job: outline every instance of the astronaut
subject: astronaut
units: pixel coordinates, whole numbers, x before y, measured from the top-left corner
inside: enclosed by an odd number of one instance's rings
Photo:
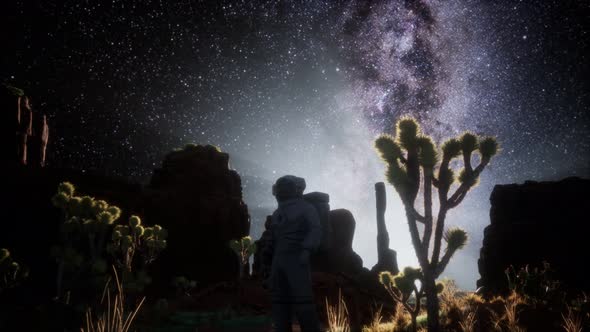
[[[273,194],[278,202],[278,207],[272,215],[271,224],[273,253],[269,283],[272,303],[272,313],[275,330],[279,332],[290,332],[292,324],[291,319],[294,311],[302,331],[307,332],[316,332],[320,331],[319,321],[314,300],[312,289],[310,267],[310,254],[317,249],[320,243],[321,235],[320,221],[316,209],[310,204],[303,200],[302,195],[306,185],[304,178],[288,175],[279,178],[273,186]]]

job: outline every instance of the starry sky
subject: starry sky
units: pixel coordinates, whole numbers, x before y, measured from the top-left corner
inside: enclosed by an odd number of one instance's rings
[[[489,222],[489,196],[494,185],[535,180],[556,180],[569,176],[590,177],[589,44],[587,20],[590,6],[586,1],[436,1],[418,0],[230,1],[162,0],[90,1],[17,1],[12,16],[16,25],[9,36],[10,51],[3,52],[2,80],[24,89],[31,96],[34,109],[48,114],[53,137],[49,147],[49,165],[70,167],[146,181],[168,151],[188,143],[214,144],[231,154],[231,165],[240,172],[253,223],[252,234],[259,237],[264,216],[275,207],[269,187],[277,177],[289,173],[307,178],[308,190],[330,193],[332,207],[352,210],[358,224],[353,246],[369,269],[376,261],[373,183],[384,180],[384,168],[371,145],[378,133],[391,132],[396,119],[403,115],[414,116],[437,142],[466,130],[498,137],[502,150],[482,175],[481,182],[448,217],[448,223],[468,229],[470,244],[453,259],[445,274],[467,289],[473,289],[478,276],[477,263],[484,228]],[[388,186],[387,226],[400,266],[417,265],[400,202],[392,187]]]

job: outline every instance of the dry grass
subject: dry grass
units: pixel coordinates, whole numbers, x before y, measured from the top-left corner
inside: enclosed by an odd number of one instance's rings
[[[461,299],[458,295],[459,290],[454,281],[447,279],[442,280],[444,286],[443,290],[439,295],[441,307],[442,311],[447,311],[451,308],[456,307],[461,307]]]
[[[326,305],[327,314],[328,322],[328,332],[350,332],[350,327],[349,316],[345,301],[342,295],[340,290],[339,292],[337,304],[333,305],[329,303],[327,297],[325,301]]]
[[[405,310],[400,302],[396,302],[395,310],[395,314],[392,321],[396,330],[402,330],[408,327],[411,323],[411,317],[409,313]]]
[[[519,326],[517,316],[519,312],[518,306],[525,303],[524,299],[518,294],[513,292],[511,295],[506,298],[506,301],[504,306],[505,310],[504,318],[504,322],[509,331],[514,332],[523,332],[526,330]]]
[[[390,322],[383,322],[382,311],[382,307],[380,307],[373,313],[373,317],[371,323],[367,326],[363,326],[362,332],[397,332],[406,331],[410,324],[411,318],[409,314],[405,311],[401,303],[397,302],[395,304],[395,314]]]
[[[139,303],[131,312],[125,313],[125,297],[122,285],[118,277],[116,270],[113,267],[117,291],[113,298],[111,298],[111,292],[109,286],[111,280],[109,279],[106,284],[102,295],[101,304],[106,307],[102,314],[97,315],[93,315],[90,308],[87,310],[85,327],[81,328],[81,332],[128,332],[145,299],[144,296]]]
[[[381,327],[383,317],[382,314],[382,305],[379,305],[373,312],[373,314],[371,322],[368,327],[368,331],[379,331],[380,325]]]
[[[475,330],[475,326],[477,321],[476,318],[476,312],[474,311],[471,311],[464,313],[462,321],[459,324],[463,332],[474,332]]]
[[[469,294],[463,298],[463,301],[464,305],[474,308],[478,307],[484,303],[485,302],[483,298],[479,295],[474,293]]]
[[[562,316],[563,322],[561,326],[565,329],[566,332],[582,332],[583,326],[582,319],[583,318],[568,306],[567,311],[567,315],[562,314]]]

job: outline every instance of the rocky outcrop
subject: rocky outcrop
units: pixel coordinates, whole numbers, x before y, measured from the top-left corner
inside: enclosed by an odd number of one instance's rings
[[[321,239],[319,251],[326,251],[330,248],[332,241],[332,230],[330,220],[330,214],[329,195],[325,193],[317,192],[311,192],[303,196],[306,201],[313,205],[316,209],[318,213],[320,219],[321,229]]]
[[[228,241],[249,235],[250,222],[247,207],[242,200],[241,182],[239,175],[228,167],[229,155],[212,146],[187,146],[184,150],[172,152],[166,156],[161,168],[155,171],[150,183],[144,193],[145,216],[147,223],[163,225],[169,232],[168,247],[153,267],[154,279],[167,280],[175,276],[183,276],[206,284],[212,282],[237,278],[239,265],[236,256],[228,246]]]
[[[397,252],[389,248],[389,235],[385,224],[386,194],[384,182],[379,182],[375,184],[376,201],[377,223],[377,244],[378,262],[372,267],[371,272],[378,273],[384,271],[388,271],[395,275],[399,273],[399,269],[397,263]]]
[[[556,182],[539,182],[527,181],[523,184],[496,185],[491,195],[490,225],[486,227],[478,265],[481,278],[477,281],[478,286],[484,286],[485,290],[491,292],[502,292],[507,290],[507,282],[504,271],[510,264],[519,267],[527,264],[539,265],[544,261],[548,262],[555,271],[557,278],[567,287],[590,291],[590,277],[585,273],[587,262],[590,262],[590,250],[588,250],[588,234],[590,234],[590,224],[588,214],[590,203],[590,180],[577,178],[569,178]]]
[[[345,209],[330,210],[326,215],[328,219],[330,232],[328,241],[329,246],[317,252],[312,258],[312,271],[330,273],[343,273],[349,275],[357,274],[363,270],[363,262],[360,256],[353,250],[352,245],[356,224],[355,220],[351,212]]]

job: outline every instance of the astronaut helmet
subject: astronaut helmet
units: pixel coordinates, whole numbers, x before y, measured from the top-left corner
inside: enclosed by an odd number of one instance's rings
[[[279,178],[272,187],[272,194],[276,197],[277,201],[282,201],[290,199],[302,197],[304,191],[306,187],[305,179],[296,176],[290,175],[286,175]]]

